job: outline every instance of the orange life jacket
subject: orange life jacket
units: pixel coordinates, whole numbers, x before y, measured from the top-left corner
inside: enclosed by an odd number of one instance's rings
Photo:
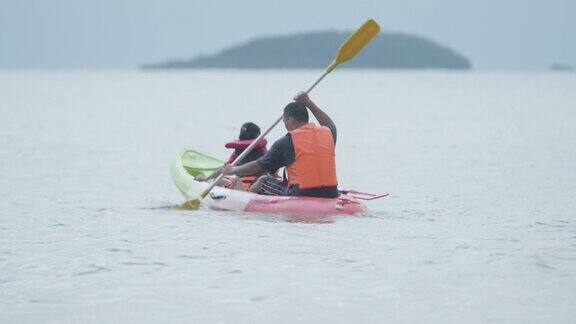
[[[289,185],[298,185],[300,189],[337,186],[337,182],[335,160],[335,146],[331,130],[327,127],[318,126],[312,123],[307,124],[289,132],[293,142],[295,153],[295,159],[294,163],[286,167]]]

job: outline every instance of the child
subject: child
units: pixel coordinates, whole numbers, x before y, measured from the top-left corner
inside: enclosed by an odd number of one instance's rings
[[[237,141],[233,141],[225,144],[226,148],[234,149],[234,151],[231,155],[227,162],[228,163],[232,163],[260,134],[260,128],[255,124],[251,122],[248,122],[243,124],[240,131],[239,138]],[[250,153],[240,161],[236,164],[239,166],[255,160],[265,155],[267,151],[266,144],[266,139],[262,139]]]
[[[255,124],[251,122],[247,122],[242,125],[238,139],[234,141],[225,144],[226,148],[234,149],[234,151],[228,159],[227,164],[234,162],[244,151],[260,134],[260,128]],[[234,189],[247,190],[250,186],[261,174],[244,176],[240,178],[241,182],[240,184],[237,177],[225,177],[218,185]],[[252,150],[251,152],[235,165],[242,165],[252,161],[254,161],[265,155],[267,151],[266,145],[267,143],[266,139],[262,139]],[[196,178],[197,181],[207,181],[215,178],[220,175],[222,168],[220,168],[208,176],[198,175]]]

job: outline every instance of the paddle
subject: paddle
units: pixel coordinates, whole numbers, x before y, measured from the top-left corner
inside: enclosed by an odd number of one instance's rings
[[[340,194],[345,194],[357,199],[366,200],[373,200],[389,196],[389,193],[379,194],[370,193],[362,192],[354,190],[340,190]]]
[[[369,19],[342,43],[333,61],[329,64],[324,73],[306,92],[306,95],[313,90],[324,78],[327,75],[336,68],[339,64],[350,60],[365,47],[379,31],[380,29],[379,25],[373,20]],[[203,191],[200,197],[191,199],[182,205],[182,207],[197,210],[200,205],[200,200],[205,198],[209,193],[224,176],[224,174],[220,174],[215,181],[213,181],[207,189]],[[231,165],[234,166],[250,153],[257,143],[269,133],[283,118],[280,116],[271,126],[256,139],[233,161]]]

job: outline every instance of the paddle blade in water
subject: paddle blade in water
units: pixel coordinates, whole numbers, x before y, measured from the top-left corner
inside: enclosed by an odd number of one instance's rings
[[[183,204],[180,207],[180,208],[190,210],[198,210],[200,206],[200,199],[196,198],[194,198],[187,201]]]
[[[354,58],[356,54],[360,52],[374,37],[380,30],[380,26],[373,19],[369,19],[359,28],[344,41],[341,45],[335,58],[325,71],[330,72],[339,64]]]

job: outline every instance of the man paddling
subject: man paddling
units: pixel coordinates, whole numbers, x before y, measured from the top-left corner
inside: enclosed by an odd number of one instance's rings
[[[333,198],[339,195],[337,184],[335,161],[335,145],[337,134],[335,125],[331,118],[323,112],[305,93],[301,92],[294,97],[295,102],[290,103],[284,108],[283,121],[288,133],[276,142],[264,156],[255,161],[239,166],[224,166],[223,173],[229,175],[237,175],[256,174],[263,171],[267,171],[272,174],[282,167],[286,168],[287,179],[282,180],[269,175],[263,176],[249,189],[254,192],[272,195]],[[320,126],[309,122],[308,108],[318,121]]]

